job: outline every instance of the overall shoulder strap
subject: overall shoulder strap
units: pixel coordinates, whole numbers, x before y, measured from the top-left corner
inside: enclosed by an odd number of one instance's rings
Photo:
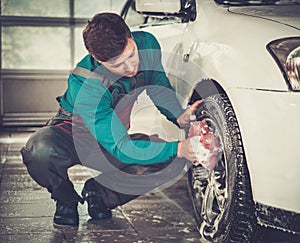
[[[113,97],[114,101],[114,105],[117,103],[120,97],[119,96],[120,93],[124,93],[124,89],[122,85],[117,82],[112,83],[112,82],[98,71],[97,70],[92,71],[86,68],[78,66],[77,66],[73,69],[72,74],[77,75],[83,77],[87,79],[94,79],[98,80],[103,83],[106,88],[110,91]],[[117,90],[115,88],[116,86],[118,89],[118,93]]]
[[[102,82],[106,88],[110,88],[112,84],[112,82],[107,78],[103,75],[96,69],[93,71],[90,70],[86,68],[78,66],[76,66],[71,73],[72,74],[77,75],[83,77],[87,79],[96,79]]]
[[[97,79],[101,81],[105,86],[107,88],[111,88],[111,86],[116,84],[117,83],[112,83],[103,75],[96,70],[92,71],[86,68],[78,66],[76,66],[71,73],[72,74],[80,76],[86,78],[93,79]],[[134,89],[142,87],[145,85],[144,77],[144,73],[142,72],[138,72],[138,73],[135,77],[135,81],[132,88]]]
[[[103,83],[105,87],[109,89],[113,96],[115,103],[117,103],[120,98],[119,96],[125,94],[125,90],[123,86],[120,83],[116,82],[113,83],[96,69],[96,70],[92,71],[86,68],[78,66],[76,66],[71,73],[85,78],[88,79],[96,79]],[[144,73],[142,72],[138,72],[138,74],[134,77],[134,81],[131,88],[133,90],[144,86],[145,84],[144,77]],[[118,93],[117,91],[115,88],[118,88]]]

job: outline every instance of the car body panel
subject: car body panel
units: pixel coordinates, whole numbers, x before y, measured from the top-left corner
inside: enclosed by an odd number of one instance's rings
[[[264,19],[243,15],[230,13],[226,7],[218,6],[214,1],[199,1],[197,16],[197,20],[188,24],[180,36],[176,35],[172,38],[177,39],[177,43],[184,37],[182,43],[183,53],[190,53],[190,62],[198,63],[208,76],[215,80],[222,82],[222,87],[238,87],[264,89],[279,90],[287,90],[287,86],[276,63],[270,56],[265,46],[272,40],[289,36],[294,36],[299,35],[299,30],[271,21],[267,21]],[[166,32],[166,26],[158,28],[152,27],[146,29],[158,37],[163,49],[170,51],[170,39],[164,36],[174,30],[174,27]],[[240,26],[245,26],[247,32],[243,31],[243,35],[233,34],[234,29],[236,29]],[[251,70],[263,70],[264,74],[263,82],[261,72],[251,72]],[[234,76],[233,71],[232,63],[235,63]],[[257,53],[264,53],[264,55],[260,55],[258,60]],[[222,24],[215,20],[222,19]],[[249,42],[245,43],[244,39],[249,39]],[[254,32],[259,38],[253,37]],[[235,60],[239,60],[238,64]],[[244,76],[247,72],[247,77]]]
[[[254,201],[267,205],[292,211],[299,212],[300,192],[300,180],[298,179],[300,171],[299,163],[300,159],[299,141],[300,133],[299,125],[300,121],[299,109],[300,105],[300,97],[299,93],[285,92],[276,92],[251,89],[231,88],[228,92],[230,99],[233,100],[234,108],[238,119],[251,178]]]
[[[300,28],[299,14],[300,10],[300,6],[295,5],[291,6],[287,5],[283,5],[279,6],[264,6],[264,9],[260,6],[234,7],[230,7],[229,10],[230,12],[240,14],[249,15],[254,17],[258,17],[270,20],[281,23],[286,25],[291,26],[299,30]]]

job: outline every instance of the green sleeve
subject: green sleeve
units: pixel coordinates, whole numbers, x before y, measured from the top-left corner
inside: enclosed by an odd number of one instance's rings
[[[176,96],[176,93],[171,85],[167,76],[164,70],[161,60],[161,49],[159,44],[155,37],[151,34],[143,31],[145,39],[141,40],[140,48],[145,48],[144,50],[140,51],[143,62],[143,69],[147,71],[145,71],[145,81],[147,88],[147,93],[161,113],[166,116],[167,119],[178,125],[176,120],[184,111],[181,106]],[[146,42],[146,43],[141,42],[143,41]]]
[[[165,162],[176,156],[177,150],[178,142],[164,142],[160,143],[148,141],[136,140],[131,140],[125,128],[112,107],[113,98],[110,92],[97,80],[90,80],[86,79],[78,92],[74,106],[74,113],[79,114],[82,118],[97,141],[109,152],[122,162],[128,164],[151,164]]]

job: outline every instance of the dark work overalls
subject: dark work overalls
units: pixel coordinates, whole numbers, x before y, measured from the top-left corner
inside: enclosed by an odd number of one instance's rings
[[[80,160],[74,145],[72,126],[79,126],[84,132],[83,134],[91,136],[81,119],[72,119],[72,114],[60,107],[57,113],[46,125],[35,132],[29,139],[25,146],[21,150],[23,161],[26,166],[31,177],[41,186],[47,188],[50,193],[52,198],[56,200],[69,201],[75,201],[84,202],[75,190],[73,185],[68,176],[67,169],[77,164],[84,164]],[[110,189],[102,185],[94,179],[94,187],[102,196],[103,200],[107,207],[111,209],[123,204],[137,197],[139,195],[131,195],[118,192]],[[122,163],[110,154],[100,145],[99,147],[107,157],[109,161],[123,171],[133,174],[144,174],[156,172],[166,167],[168,163],[159,163],[152,165],[130,165]],[[125,126],[129,127],[130,112],[134,102],[140,92],[132,95],[132,99],[122,112],[118,114]],[[124,96],[124,89],[120,85],[112,89],[110,86],[110,90],[114,96],[115,104]],[[144,134],[134,134],[129,136],[136,140],[149,140],[159,142],[163,141],[156,136],[148,136]],[[143,77],[135,76],[135,87],[142,87],[144,82]],[[82,69],[78,71],[81,76],[89,76],[89,70]],[[89,143],[90,139],[83,139],[84,143]],[[121,89],[120,93],[115,92],[116,88]],[[90,145],[84,144],[88,147]]]

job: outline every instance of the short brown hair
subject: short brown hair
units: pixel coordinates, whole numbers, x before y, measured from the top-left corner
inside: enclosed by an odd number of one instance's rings
[[[98,60],[104,62],[121,54],[124,50],[127,44],[128,40],[131,36],[131,32],[129,28],[126,24],[124,20],[118,15],[113,13],[99,13],[94,16],[88,23],[83,32],[83,37],[86,49],[88,50],[90,54],[94,56]]]

